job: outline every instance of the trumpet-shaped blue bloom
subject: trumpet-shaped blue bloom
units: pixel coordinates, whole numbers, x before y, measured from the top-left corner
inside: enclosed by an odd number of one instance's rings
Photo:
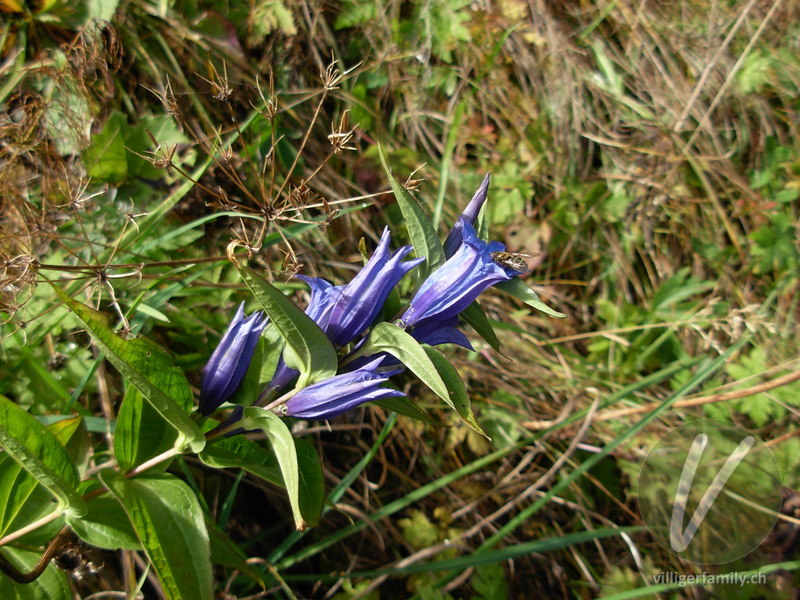
[[[267,323],[267,318],[260,310],[245,318],[244,313],[244,303],[242,303],[216,349],[212,354],[203,371],[199,409],[202,414],[208,415],[233,396],[243,379],[248,369],[260,335]]]
[[[462,242],[455,254],[440,267],[428,276],[419,289],[400,320],[405,327],[430,327],[432,322],[442,325],[459,314],[487,288],[502,281],[510,280],[522,272],[495,261],[493,257],[496,253],[505,251],[505,245],[497,241],[488,243],[478,238],[473,226],[463,216],[459,220],[462,233]]]
[[[313,420],[326,420],[339,415],[367,402],[393,397],[403,396],[402,391],[381,387],[392,375],[399,373],[403,369],[396,369],[383,372],[377,372],[385,357],[378,357],[358,369],[337,375],[302,389],[285,403],[287,416]]]
[[[389,251],[390,235],[388,227],[384,229],[379,245],[372,256],[358,274],[345,286],[334,286],[323,279],[297,276],[311,286],[311,300],[306,312],[320,327],[334,344],[343,346],[357,338],[372,322],[380,311],[390,292],[405,274],[422,262],[425,258],[417,258],[402,263],[402,259],[413,249],[410,245],[401,247],[393,253]]]
[[[388,227],[383,231],[378,247],[360,272],[347,285],[335,286],[323,279],[296,275],[311,288],[311,299],[305,312],[326,334],[333,343],[342,346],[354,341],[375,319],[391,291],[403,276],[425,259],[420,257],[402,263],[402,259],[413,249],[410,245],[404,246],[393,252],[389,252],[391,237]],[[287,386],[299,373],[288,367],[281,358],[269,387],[273,389],[281,389]]]
[[[446,257],[450,258],[459,248],[463,238],[463,230],[462,219],[470,224],[474,226],[481,209],[487,199],[490,180],[490,174],[487,173],[478,189],[474,194],[460,218],[458,219],[449,233],[443,245]]]

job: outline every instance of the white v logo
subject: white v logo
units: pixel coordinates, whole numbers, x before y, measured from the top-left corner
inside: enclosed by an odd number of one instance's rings
[[[719,494],[732,474],[753,446],[755,440],[754,436],[747,436],[738,445],[734,451],[727,459],[704,494],[684,531],[682,529],[688,496],[701,458],[708,443],[708,435],[701,434],[696,436],[689,451],[677,488],[670,525],[670,545],[675,552],[682,552],[688,547],[705,517]]]

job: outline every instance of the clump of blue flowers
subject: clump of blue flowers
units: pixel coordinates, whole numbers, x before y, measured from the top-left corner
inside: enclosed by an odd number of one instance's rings
[[[418,257],[406,260],[412,249],[411,244],[391,251],[391,235],[385,227],[376,249],[359,273],[346,285],[334,285],[323,279],[297,275],[311,289],[310,302],[302,315],[264,306],[287,340],[275,372],[253,404],[280,415],[312,420],[327,420],[369,402],[405,396],[391,384],[391,377],[408,369],[421,376],[431,388],[453,407],[442,377],[453,373],[442,365],[443,355],[431,347],[450,342],[469,348],[473,347],[459,327],[459,316],[489,287],[512,280],[527,271],[521,259],[502,260],[510,255],[502,242],[481,240],[474,227],[488,196],[490,178],[488,174],[438,250],[441,264],[422,279],[407,306],[394,315],[381,314],[391,293],[405,277],[428,258],[421,240],[434,239],[432,225],[421,220],[422,233],[411,232]],[[200,412],[207,416],[231,398],[243,380],[268,319],[258,311],[245,319],[242,305],[205,368],[201,390]],[[326,365],[323,376],[308,370],[316,351],[303,343],[304,337],[292,336],[293,326],[301,333],[317,328],[326,336],[316,359]],[[471,426],[478,428],[470,411],[458,413]],[[413,207],[397,195],[403,210],[414,211]],[[236,425],[227,421],[230,430]]]

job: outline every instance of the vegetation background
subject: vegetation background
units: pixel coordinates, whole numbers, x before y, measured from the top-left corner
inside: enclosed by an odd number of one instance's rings
[[[637,597],[796,598],[797,521],[782,520],[758,551],[717,571],[768,571],[768,585],[651,588],[656,571],[700,572],[661,549],[639,525],[637,475],[648,447],[674,425],[701,417],[722,418],[749,428],[768,444],[783,472],[784,513],[797,517],[800,444],[798,433],[798,198],[800,194],[800,2],[751,0],[685,2],[466,0],[316,2],[296,0],[0,0],[0,310],[3,317],[0,392],[38,415],[83,414],[96,437],[98,463],[124,390],[120,378],[54,297],[44,278],[62,281],[74,296],[112,316],[118,328],[157,339],[199,383],[201,369],[246,291],[225,253],[242,252],[302,302],[305,287],[290,278],[295,271],[343,282],[361,265],[362,239],[375,241],[387,222],[399,244],[404,230],[376,152],[380,142],[393,168],[446,232],[487,171],[492,173],[489,216],[493,237],[532,257],[526,282],[567,319],[552,319],[496,293],[481,300],[502,342],[502,354],[475,340],[476,352],[452,351],[491,444],[436,407],[430,414],[451,427],[438,427],[371,407],[304,431],[321,451],[329,489],[360,463],[360,470],[316,529],[296,535],[282,492],[234,470],[210,476],[198,462],[181,461],[182,476],[204,494],[209,516],[237,542],[269,584],[265,591],[229,567],[216,570],[221,597],[438,598]],[[73,583],[78,596],[120,589],[132,594],[146,565],[137,553],[99,553],[102,571]],[[427,390],[409,382],[407,393],[425,403]],[[153,577],[144,586],[145,597],[159,597]]]

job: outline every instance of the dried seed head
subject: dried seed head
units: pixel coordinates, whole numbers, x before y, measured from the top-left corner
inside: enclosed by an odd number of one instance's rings
[[[330,91],[337,89],[339,84],[343,78],[343,74],[336,66],[335,61],[332,60],[324,72],[320,72],[320,76],[325,90]]]
[[[348,118],[349,110],[345,110],[340,119],[338,125],[333,125],[331,133],[327,136],[332,146],[333,153],[337,154],[345,150],[357,150],[354,146],[348,145],[352,139],[357,125],[348,130]]]
[[[228,102],[233,92],[227,74],[227,66],[225,62],[223,62],[223,74],[221,77],[213,63],[209,62],[209,65],[211,73],[211,79],[206,79],[205,77],[198,75],[202,79],[208,83],[211,87],[212,97],[217,100],[225,102]]]
[[[289,201],[294,207],[305,205],[309,200],[314,192],[307,186],[305,181],[301,181],[300,184],[292,189],[289,195]]]
[[[269,76],[269,94],[266,98],[256,75],[256,85],[261,101],[261,106],[259,107],[252,106],[257,109],[264,118],[271,121],[276,117],[278,110],[278,98],[274,90],[274,81],[271,70]]]
[[[422,164],[413,171],[409,176],[403,186],[406,190],[411,191],[416,191],[422,182],[425,181],[424,178],[416,179],[415,180],[414,176],[417,172],[425,166],[425,164]]]
[[[177,143],[170,146],[159,143],[151,132],[146,129],[146,132],[155,146],[155,150],[145,152],[146,156],[138,155],[152,164],[155,168],[160,169],[165,168],[169,170],[173,164],[173,158],[177,148]]]

